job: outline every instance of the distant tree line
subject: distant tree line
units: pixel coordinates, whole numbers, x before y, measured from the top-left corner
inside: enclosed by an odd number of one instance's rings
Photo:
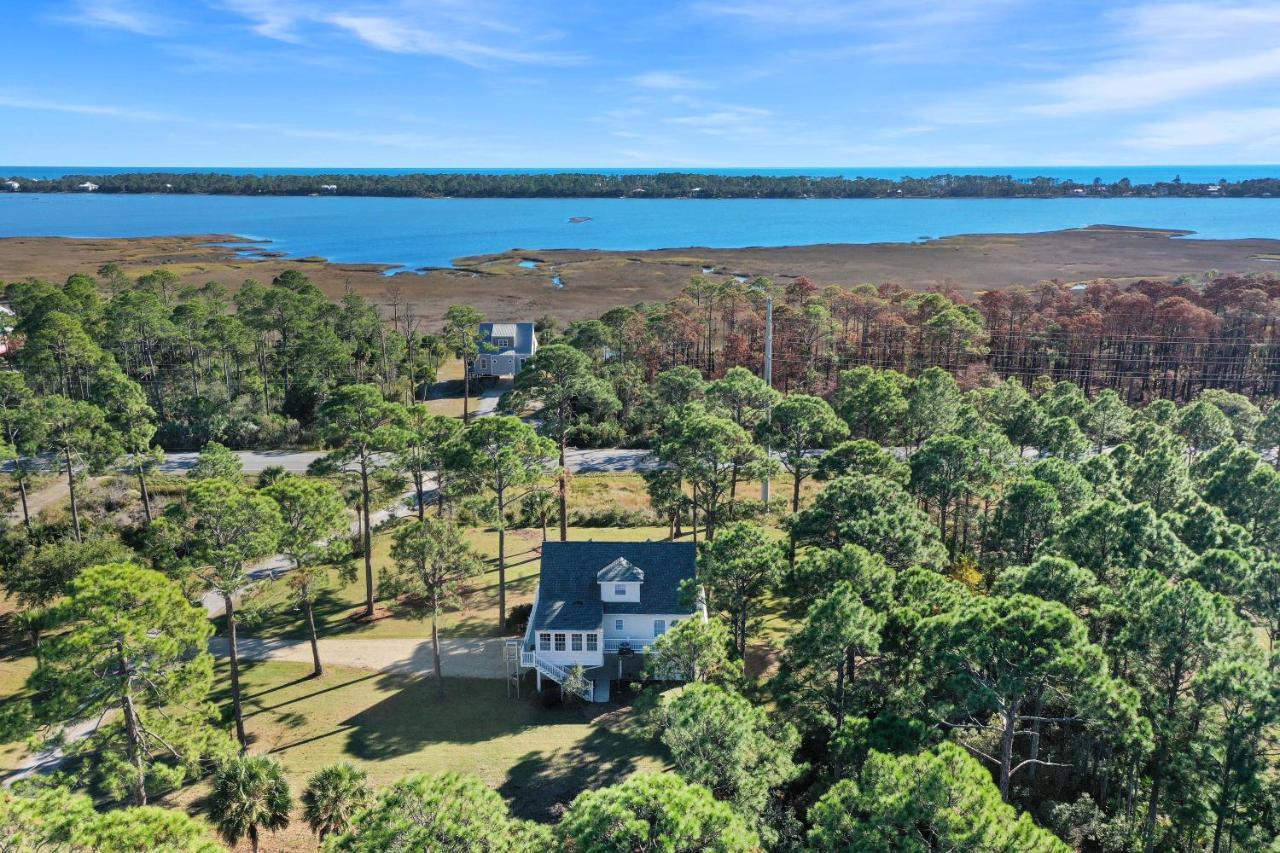
[[[940,366],[972,387],[993,379],[1016,378],[1028,386],[1039,376],[1077,383],[1089,394],[1111,388],[1133,403],[1162,397],[1187,402],[1205,388],[1219,388],[1256,397],[1280,397],[1280,341],[1278,333],[1280,279],[1266,275],[1210,274],[1122,284],[1107,280],[1081,284],[1044,282],[1031,289],[1019,286],[985,291],[976,297],[956,290],[911,291],[894,284],[819,287],[802,276],[782,284],[695,277],[683,293],[670,301],[613,309],[597,320],[572,323],[565,334],[650,376],[676,366],[690,365],[712,380],[738,365],[760,373],[763,363],[766,290],[774,293],[773,375],[776,388],[828,396],[834,390],[839,372],[860,365],[912,373]]]
[[[232,195],[545,198],[827,198],[1041,198],[1087,196],[1104,197],[1268,197],[1280,194],[1280,177],[1211,183],[1184,182],[1180,179],[1138,185],[1127,179],[1081,183],[1049,177],[1017,178],[1007,175],[941,175],[899,178],[784,176],[757,175],[739,176],[692,173],[664,173],[623,175],[580,173],[497,174],[463,173],[276,175],[147,172],[106,175],[67,175],[45,181],[13,176],[6,180],[20,192],[85,192],[87,183],[98,193],[193,194]]]

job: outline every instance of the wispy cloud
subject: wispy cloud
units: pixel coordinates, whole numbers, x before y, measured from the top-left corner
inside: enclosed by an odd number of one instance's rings
[[[444,141],[436,130],[421,134],[353,131],[338,129],[317,128],[248,121],[231,121],[159,112],[120,105],[71,102],[27,96],[0,93],[0,109],[64,113],[141,122],[192,126],[243,133],[259,134],[297,139],[307,139],[354,143],[362,145],[418,150],[444,147],[452,143]]]
[[[225,8],[247,20],[250,30],[261,37],[290,43],[314,45],[338,32],[352,37],[368,47],[388,53],[438,56],[478,68],[502,64],[563,65],[579,63],[583,57],[575,53],[539,47],[558,38],[557,32],[532,25],[525,31],[504,21],[523,21],[528,17],[521,6],[483,2],[465,3],[460,0],[402,0],[372,9],[363,4],[319,2],[312,0],[222,0]]]
[[[1016,0],[950,0],[946,2],[931,0],[705,0],[694,5],[695,11],[701,14],[767,30],[800,29],[855,28],[868,31],[909,26],[918,29],[937,27],[981,20],[1014,4]]]
[[[1208,112],[1243,95],[1280,82],[1280,6],[1275,3],[1188,2],[1167,4],[1148,1],[1107,11],[1086,42],[1076,42],[1080,61],[1069,68],[1027,66],[1026,71],[969,91],[949,94],[946,99],[913,111],[922,122],[954,126],[1011,125],[1042,128],[1048,120],[1075,122],[1099,116],[1114,122],[1147,119],[1149,124],[1133,138],[1161,139],[1162,117],[1173,110]],[[1118,136],[1128,129],[1118,122],[1112,126]]]
[[[1234,149],[1272,154],[1280,148],[1280,106],[1248,109],[1205,111],[1142,124],[1126,142],[1136,149],[1164,151],[1229,146]]]
[[[1280,5],[1273,2],[1187,2],[1168,4],[1147,2],[1110,13],[1111,56],[1080,71],[1049,82],[1042,89],[1043,100],[1032,108],[1031,112],[1046,115],[1071,115],[1125,111],[1181,102],[1208,94],[1280,79]]]
[[[711,88],[710,84],[704,80],[692,77],[686,74],[669,71],[655,70],[642,73],[628,78],[627,82],[640,88],[658,90],[693,90]]]
[[[699,113],[663,118],[665,124],[688,128],[694,132],[709,135],[739,136],[746,135],[760,135],[769,133],[774,129],[771,122],[772,112],[766,109],[753,107],[724,105]]]
[[[484,43],[432,30],[405,26],[402,21],[383,16],[338,14],[325,17],[325,22],[348,32],[369,46],[393,53],[435,55],[451,59],[471,66],[482,67],[495,63],[564,65],[579,63],[582,58],[576,54],[547,51],[533,51],[513,46]]]
[[[62,21],[94,27],[120,30],[140,35],[155,36],[165,33],[169,28],[169,22],[165,17],[126,0],[79,0],[70,12],[59,17]]]
[[[0,93],[0,108],[65,113],[92,116],[112,117],[143,121],[163,121],[172,120],[173,116],[148,110],[105,104],[68,102]]]

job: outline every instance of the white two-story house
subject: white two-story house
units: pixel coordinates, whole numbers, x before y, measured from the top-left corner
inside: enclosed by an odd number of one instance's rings
[[[691,543],[653,542],[551,542],[543,544],[540,578],[529,625],[521,645],[521,666],[536,669],[539,689],[545,677],[561,684],[569,668],[580,664],[592,686],[591,701],[607,701],[611,681],[641,677],[643,658],[657,638],[684,619],[707,619],[700,595],[697,601],[682,603],[681,585],[696,578],[696,547]]]

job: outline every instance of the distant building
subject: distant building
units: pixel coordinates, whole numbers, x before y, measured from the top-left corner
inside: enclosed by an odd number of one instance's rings
[[[14,336],[15,313],[7,304],[0,303],[0,356],[7,355],[19,348],[19,343]]]
[[[93,192],[99,189],[99,185],[87,181],[78,185],[77,188],[89,192]]]
[[[13,180],[9,180],[5,182],[5,186],[11,191],[16,192],[20,190],[20,185],[18,181]]]
[[[320,189],[326,192],[336,193],[338,188],[337,185],[329,184],[321,185]]]
[[[534,322],[518,322],[514,323],[481,323],[479,327],[481,338],[479,353],[470,366],[469,372],[472,378],[487,376],[515,376],[523,367],[525,362],[537,351],[538,346]]]

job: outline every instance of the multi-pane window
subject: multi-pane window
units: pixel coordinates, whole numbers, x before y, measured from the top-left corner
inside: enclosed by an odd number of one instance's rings
[[[576,652],[581,651],[583,646],[582,635],[577,633],[571,634],[571,650]]]
[[[589,652],[594,652],[598,650],[598,636],[593,633],[585,634],[586,638],[586,650]]]
[[[620,631],[624,629],[624,619],[615,619],[615,630]]]
[[[562,652],[566,650],[566,634],[562,633],[556,633],[554,636],[554,650],[558,652]]]
[[[665,634],[666,628],[665,620],[659,619],[655,619],[653,625],[653,636],[658,637]]]
[[[614,595],[618,597],[625,597],[627,592],[625,584],[614,584]]]
[[[551,647],[551,633],[539,633],[539,651],[550,651]]]

